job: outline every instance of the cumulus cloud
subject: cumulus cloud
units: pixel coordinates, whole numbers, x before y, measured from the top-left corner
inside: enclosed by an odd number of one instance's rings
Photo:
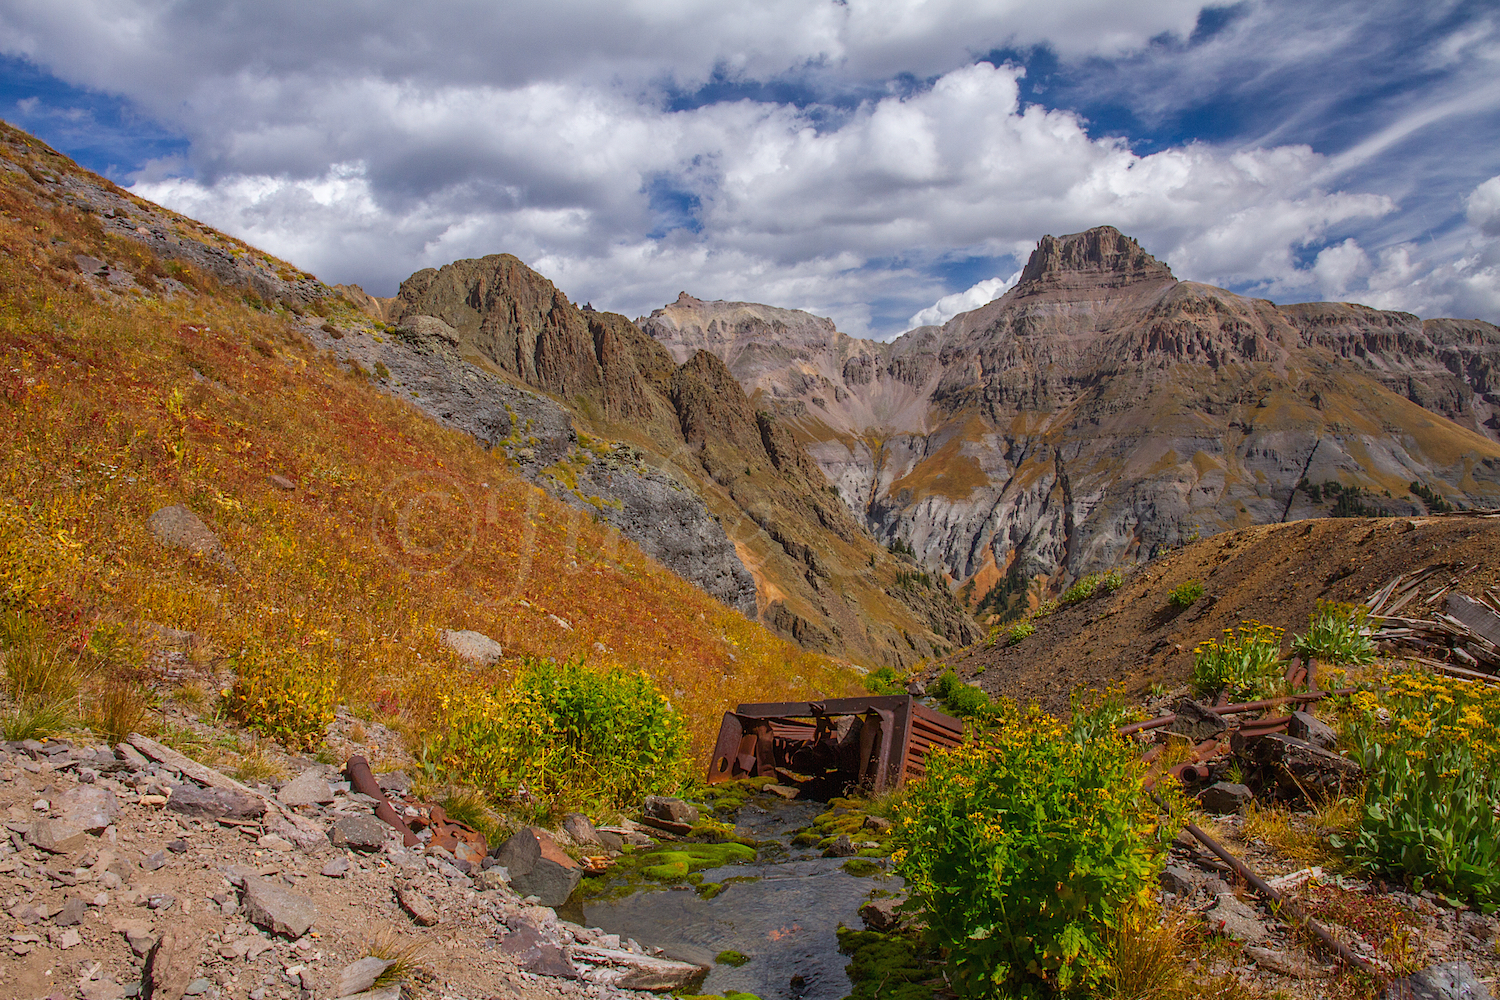
[[[944,296],[932,305],[914,314],[908,321],[909,328],[941,325],[958,314],[975,309],[997,299],[1017,283],[1022,272],[1017,270],[1007,278],[996,277],[976,283],[964,291]]]
[[[1466,200],[1466,217],[1468,222],[1487,236],[1500,236],[1500,176],[1495,176],[1476,187]]]

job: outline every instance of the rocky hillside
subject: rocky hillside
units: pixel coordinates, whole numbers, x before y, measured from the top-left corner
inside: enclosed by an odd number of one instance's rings
[[[501,447],[531,479],[600,521],[607,522],[684,578],[805,647],[872,664],[904,665],[972,642],[979,633],[945,588],[881,546],[832,490],[818,465],[778,417],[752,402],[716,353],[698,352],[678,361],[625,317],[576,307],[549,281],[507,254],[417,272],[392,300],[376,300],[347,289],[372,321],[379,314],[391,323],[309,331],[314,343],[379,374],[381,385],[445,423],[472,434],[488,447]]]
[[[703,302],[686,295],[638,322],[679,360],[703,349],[719,355],[756,402],[780,415],[854,512],[881,541],[909,543],[925,569],[944,576],[973,603],[1014,607],[1089,571],[1142,561],[1186,539],[1234,528],[1346,512],[1424,513],[1424,503],[1408,492],[1415,480],[1439,502],[1491,506],[1500,496],[1499,329],[1485,321],[1433,320],[1334,302],[1282,307],[1177,277],[1130,238],[1103,227],[1039,243],[1016,286],[999,299],[939,326],[914,329],[888,344],[859,340],[808,314],[743,303]]]

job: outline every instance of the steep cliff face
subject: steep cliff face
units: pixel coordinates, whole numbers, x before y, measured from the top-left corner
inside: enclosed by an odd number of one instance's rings
[[[848,505],[881,541],[908,541],[926,568],[943,574],[974,601],[1000,584],[1000,595],[1022,595],[1039,580],[1054,589],[1084,572],[1134,562],[1197,534],[1328,513],[1298,482],[1339,482],[1392,511],[1422,510],[1407,488],[1416,479],[1461,504],[1490,504],[1500,498],[1496,371],[1500,330],[1479,321],[1431,320],[1334,302],[1282,307],[1176,277],[1128,236],[1103,228],[1041,241],[1016,286],[999,299],[937,327],[915,329],[887,345],[856,340],[807,314],[742,303],[704,303],[687,296],[637,322],[677,357],[697,347],[718,353],[741,383],[783,417]]]
[[[911,585],[897,559],[885,552],[848,508],[830,492],[822,471],[793,433],[761,401],[763,392],[747,393],[716,352],[682,349],[679,358],[623,316],[577,309],[554,285],[510,255],[497,255],[415,273],[385,310],[400,334],[386,364],[397,376],[422,382],[413,401],[492,444],[502,444],[540,480],[612,524],[673,570],[808,647],[872,664],[904,664],[970,642],[978,635],[972,620],[941,587]],[[569,441],[531,428],[552,427],[566,411]],[[770,369],[787,361],[773,351],[759,363]]]

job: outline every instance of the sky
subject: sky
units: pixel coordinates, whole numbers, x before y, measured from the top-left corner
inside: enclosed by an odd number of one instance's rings
[[[1392,0],[1251,0],[1223,7],[1179,0],[754,0],[428,0],[0,0],[0,116],[139,194],[254,243],[324,278],[389,296],[412,271],[491,253],[515,253],[578,302],[639,317],[679,293],[808,309],[853,335],[884,339],[986,303],[1012,284],[1038,238],[1113,224],[1187,278],[1282,302],[1328,299],[1500,323],[1500,3]]]

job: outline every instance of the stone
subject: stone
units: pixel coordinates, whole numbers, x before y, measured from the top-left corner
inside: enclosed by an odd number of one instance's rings
[[[1329,976],[1337,972],[1337,966],[1316,963],[1303,956],[1256,946],[1246,946],[1243,953],[1260,967],[1285,975],[1303,979]]]
[[[884,898],[869,901],[859,907],[858,913],[868,930],[879,932],[888,932],[897,929],[903,920],[903,915],[897,909],[905,900],[895,898]]]
[[[471,663],[482,666],[492,665],[503,657],[503,648],[498,642],[480,632],[469,630],[441,630],[440,635],[441,641],[461,658]]]
[[[409,887],[402,887],[397,889],[396,895],[398,903],[412,918],[419,926],[432,926],[438,923],[439,915],[433,903],[424,895],[416,890]]]
[[[183,784],[173,789],[166,804],[168,810],[196,818],[215,819],[252,819],[262,816],[266,810],[265,802],[257,796],[225,788],[202,788],[189,784]]]
[[[840,834],[835,840],[833,844],[823,852],[823,857],[852,857],[858,853],[858,849],[847,834]]]
[[[74,927],[53,929],[49,934],[50,941],[57,948],[64,950],[80,945],[82,941],[80,932]]]
[[[123,935],[127,944],[135,955],[144,956],[150,951],[157,941],[150,922],[142,920],[117,920],[111,924],[112,931]]]
[[[328,839],[337,848],[350,848],[364,852],[379,851],[385,844],[388,830],[392,829],[372,815],[362,814],[339,818],[328,831]]]
[[[475,882],[481,891],[490,891],[509,888],[510,882],[508,869],[503,866],[497,865],[490,868],[484,869],[475,876]]]
[[[257,840],[257,846],[266,849],[282,852],[294,851],[294,844],[289,840],[275,833],[262,836]]]
[[[1353,791],[1363,776],[1362,770],[1356,762],[1297,738],[1277,733],[1263,734],[1246,737],[1237,732],[1231,739],[1231,750],[1242,760],[1253,766],[1265,785],[1274,788],[1286,799],[1299,799],[1308,794],[1323,798],[1334,797]]]
[[[90,842],[89,834],[83,829],[60,820],[48,819],[39,819],[32,823],[25,836],[25,842],[45,852],[56,854],[67,854],[82,849]]]
[[[122,742],[115,745],[115,756],[135,771],[145,771],[149,766],[148,760],[134,748],[127,743]]]
[[[233,572],[237,572],[237,568],[218,538],[196,514],[181,504],[158,509],[148,520],[148,528],[159,543],[169,547],[183,549]]]
[[[566,901],[582,878],[582,871],[572,859],[556,845],[544,831],[531,827],[525,827],[515,833],[492,852],[492,857],[509,872],[510,887],[521,896],[536,895],[543,906],[556,907]]]
[[[1222,781],[1203,790],[1199,796],[1199,802],[1205,811],[1216,814],[1237,813],[1255,799],[1253,793],[1246,785]]]
[[[1333,728],[1306,711],[1298,711],[1293,714],[1287,728],[1287,734],[1325,750],[1334,750],[1338,740],[1337,734]]]
[[[153,1000],[182,1000],[195,977],[202,945],[203,931],[188,924],[179,924],[167,930],[151,951],[146,963],[144,980],[146,995]]]
[[[797,798],[801,791],[794,787],[775,784],[768,784],[763,790],[784,799],[789,800]]]
[[[577,946],[572,949],[573,958],[595,965],[596,969],[587,976],[589,980],[619,989],[664,992],[678,990],[702,976],[706,970],[700,966],[623,950],[608,949],[589,946]],[[600,975],[606,968],[610,973]]]
[[[286,806],[307,806],[331,803],[334,799],[333,791],[328,781],[314,769],[309,769],[285,784],[276,794],[276,799]]]
[[[60,927],[75,926],[82,922],[87,911],[87,904],[82,897],[74,896],[69,896],[61,909],[53,918],[53,924]]]
[[[866,817],[863,823],[863,828],[874,831],[877,833],[883,833],[889,831],[893,825],[893,821],[887,818],[873,815]]]
[[[510,924],[510,929],[499,944],[501,953],[507,955],[525,972],[559,978],[579,979],[579,972],[559,945],[547,940],[534,926],[518,921]]]
[[[377,775],[377,783],[381,790],[389,794],[405,795],[411,791],[412,784],[410,776],[403,771],[398,770]]]
[[[1491,993],[1467,962],[1460,961],[1435,965],[1389,984],[1382,995],[1383,1000],[1494,1000]]]
[[[291,479],[279,474],[272,474],[267,477],[267,481],[276,488],[288,492],[297,490],[296,484]]]
[[[575,843],[582,845],[595,845],[602,846],[598,833],[591,821],[584,815],[580,813],[570,813],[562,820],[562,828]]]
[[[200,996],[208,992],[211,985],[208,979],[200,977],[191,981],[184,991],[185,996],[193,997]]]
[[[1214,905],[1203,915],[1212,929],[1247,944],[1258,944],[1266,939],[1270,932],[1255,910],[1241,901],[1231,892],[1223,892],[1217,895]]]
[[[652,795],[646,797],[643,804],[644,815],[657,819],[691,826],[698,821],[699,815],[697,808],[677,798]]]
[[[243,901],[247,918],[253,923],[273,933],[292,938],[299,938],[312,927],[318,918],[317,907],[311,899],[276,882],[253,875],[244,877],[244,892]]]
[[[1197,890],[1203,882],[1203,875],[1192,869],[1174,865],[1167,865],[1159,878],[1159,882],[1163,889],[1183,899],[1190,898]]]
[[[337,997],[345,997],[365,992],[373,988],[378,977],[395,962],[392,960],[369,956],[346,965],[340,975]]]
[[[327,861],[319,872],[322,876],[333,878],[339,878],[345,876],[351,869],[351,863],[347,856],[340,854]]]
[[[170,852],[176,854],[183,854],[187,852],[189,846],[186,840],[181,838],[177,838],[167,843],[164,847]]]
[[[78,989],[82,1000],[124,1000],[126,993],[124,987],[110,979],[99,979],[83,982]]]
[[[396,983],[348,996],[340,998],[340,1000],[402,1000],[401,984]],[[254,998],[253,992],[250,997]]]
[[[1207,706],[1188,698],[1181,698],[1172,706],[1176,719],[1167,727],[1169,732],[1181,735],[1195,743],[1201,742],[1218,737],[1228,729],[1228,725],[1223,718]]]
[[[148,855],[144,855],[141,866],[145,871],[154,871],[164,866],[166,862],[166,852],[163,850],[159,850]]]
[[[60,818],[65,823],[91,833],[100,833],[120,816],[120,806],[113,792],[106,788],[96,787],[79,787],[65,791],[54,803],[54,809],[61,814]]]

